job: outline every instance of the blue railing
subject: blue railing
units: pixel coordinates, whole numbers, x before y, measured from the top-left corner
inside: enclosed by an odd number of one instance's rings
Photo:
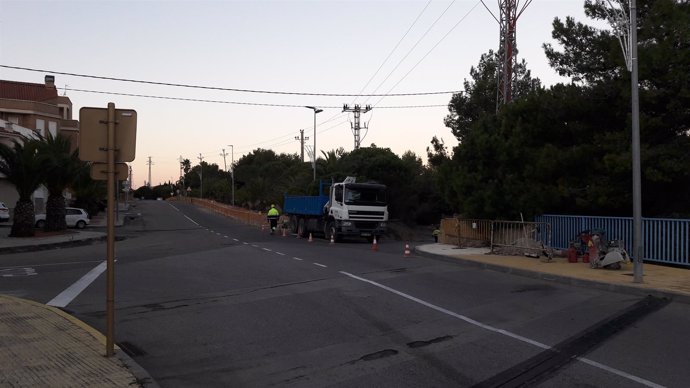
[[[642,218],[643,256],[644,261],[665,263],[690,267],[690,219],[674,219]],[[569,247],[569,243],[576,238],[582,230],[603,229],[606,233],[604,237],[608,240],[623,240],[626,250],[632,254],[633,229],[633,218],[620,217],[570,216],[566,215],[544,215],[535,217],[535,222],[545,222],[551,224],[552,236],[552,247],[564,249]]]

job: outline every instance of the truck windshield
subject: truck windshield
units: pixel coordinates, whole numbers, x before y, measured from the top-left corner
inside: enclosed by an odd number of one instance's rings
[[[344,198],[346,204],[351,205],[380,206],[386,205],[387,199],[385,186],[381,185],[347,185],[345,189],[345,194]]]

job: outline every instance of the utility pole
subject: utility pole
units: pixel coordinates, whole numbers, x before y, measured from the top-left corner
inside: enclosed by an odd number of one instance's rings
[[[319,113],[323,112],[323,110],[318,108],[314,106],[306,106],[304,107],[313,110],[314,116],[314,127],[313,142],[314,146],[313,153],[313,159],[312,163],[313,171],[313,180],[315,183],[316,177],[316,160],[317,156],[316,151],[317,153],[316,142],[316,115]]]
[[[225,151],[224,147],[222,150],[222,153],[220,154],[223,158],[224,164],[224,171],[227,172],[226,156],[228,155]]]
[[[295,137],[295,139],[300,141],[301,157],[301,161],[304,162],[304,153],[305,141],[310,139],[308,138],[310,137],[305,137],[304,134],[304,129],[300,129],[300,135],[299,137]]]
[[[149,155],[147,163],[148,167],[148,184],[147,184],[150,189],[151,186],[151,167],[153,164],[152,160],[151,162],[151,158]]]
[[[183,164],[184,160],[182,156],[180,155],[179,159],[180,169],[180,181],[179,181],[181,186],[180,189],[180,196],[184,196],[185,189],[184,176],[184,166]]]
[[[232,206],[235,206],[235,192],[234,171],[234,149],[233,145],[230,145],[231,149],[231,183],[232,199],[232,203],[231,201]]]
[[[226,156],[228,155],[225,151],[224,147],[222,150],[222,153],[220,154],[219,155],[223,157],[224,163],[224,170],[227,172]]]
[[[369,112],[372,109],[370,105],[366,105],[362,112],[360,105],[356,104],[354,108],[350,108],[347,104],[344,104],[342,112],[354,112],[354,126],[353,130],[354,136],[354,149],[358,149],[360,146],[360,114]],[[367,129],[366,124],[364,129]]]
[[[200,162],[200,174],[199,172],[200,180],[200,199],[203,199],[203,167],[202,163],[203,161],[203,157],[201,153],[200,152],[198,158]]]

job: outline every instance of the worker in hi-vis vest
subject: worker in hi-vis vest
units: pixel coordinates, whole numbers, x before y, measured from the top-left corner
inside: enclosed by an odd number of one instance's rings
[[[276,208],[274,204],[272,204],[267,214],[267,216],[270,226],[272,235],[275,232],[280,214],[278,210]]]

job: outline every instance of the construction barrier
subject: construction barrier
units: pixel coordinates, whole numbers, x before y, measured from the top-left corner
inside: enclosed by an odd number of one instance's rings
[[[264,213],[248,210],[243,208],[221,203],[211,200],[187,197],[187,201],[192,204],[203,207],[215,212],[242,222],[246,224],[259,227],[267,225],[267,215]]]

